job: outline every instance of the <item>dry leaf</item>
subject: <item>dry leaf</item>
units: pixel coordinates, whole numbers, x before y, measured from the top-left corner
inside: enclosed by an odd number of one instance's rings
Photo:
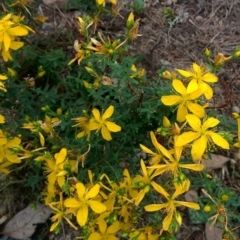
[[[206,223],[205,226],[205,231],[206,239],[209,240],[222,240],[223,231],[224,230],[216,227],[212,227],[209,223]]]
[[[191,189],[185,193],[184,196],[185,200],[189,202],[197,202],[198,194],[196,190]]]
[[[211,154],[211,159],[204,159],[200,162],[204,165],[204,171],[209,172],[211,172],[213,170],[222,168],[229,160],[230,162],[230,158],[215,154]]]
[[[5,226],[3,231],[2,234],[9,236],[16,239],[25,239],[31,237],[37,227],[36,224],[43,223],[48,219],[51,214],[51,209],[48,207],[39,203],[38,202],[34,208],[29,205],[24,209],[16,214]]]

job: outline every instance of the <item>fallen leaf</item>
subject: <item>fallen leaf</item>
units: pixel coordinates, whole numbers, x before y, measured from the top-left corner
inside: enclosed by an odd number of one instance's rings
[[[198,194],[196,190],[191,189],[185,193],[184,196],[186,201],[191,202],[197,202]]]
[[[30,205],[29,205],[24,209],[17,213],[5,226],[2,233],[0,234],[3,234],[13,238],[21,240],[21,239],[25,239],[31,237],[37,227],[36,224],[43,223],[48,219],[51,214],[51,209],[48,207],[39,203],[38,202],[34,208]]]
[[[205,231],[206,239],[209,240],[222,240],[223,230],[223,229],[212,226],[208,223],[206,223],[205,226]]]
[[[230,158],[215,154],[211,154],[211,159],[204,159],[200,162],[204,165],[204,171],[209,172],[211,172],[213,170],[222,168],[229,160],[230,162]]]

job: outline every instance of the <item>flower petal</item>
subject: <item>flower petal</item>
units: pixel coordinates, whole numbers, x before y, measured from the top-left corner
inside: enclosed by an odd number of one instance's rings
[[[98,109],[96,108],[95,107],[92,111],[93,114],[95,119],[97,120],[95,121],[101,122],[100,115],[100,113]]]
[[[81,203],[74,198],[67,198],[64,202],[64,206],[70,208],[77,208],[81,207],[82,203]]]
[[[81,227],[85,226],[86,223],[88,218],[88,206],[86,205],[82,205],[78,211],[77,216],[77,221]]]
[[[163,208],[166,208],[167,205],[165,204],[151,204],[147,205],[144,207],[145,211],[150,212],[157,211]]]
[[[229,144],[223,137],[216,133],[208,131],[207,134],[208,136],[209,134],[211,138],[214,143],[219,146],[223,148],[224,149],[229,149]]]
[[[104,113],[102,117],[102,120],[106,120],[106,119],[111,117],[114,111],[114,106],[111,105],[111,107],[110,105]]]
[[[163,230],[168,231],[170,225],[172,221],[173,215],[173,211],[170,211],[164,219],[162,223],[163,225]]]
[[[184,86],[182,81],[177,79],[174,79],[172,83],[172,85],[175,90],[176,91],[182,95],[185,96],[186,94],[186,87]]]
[[[188,123],[192,129],[198,132],[201,131],[201,120],[196,115],[192,114],[188,114],[186,117],[186,119]]]
[[[189,110],[191,112],[195,115],[199,117],[199,118],[203,118],[205,116],[205,112],[204,108],[200,105],[196,103],[193,103],[188,101],[187,103],[187,107]]]
[[[196,209],[194,210],[199,210],[200,208],[199,204],[192,202],[179,201],[175,201],[175,203],[179,206],[185,206],[189,208]]]
[[[85,195],[86,189],[83,183],[79,182],[76,184],[76,186],[77,194],[79,198],[79,199],[83,199],[84,195]]]
[[[100,185],[98,184],[97,184],[93,186],[86,195],[85,198],[86,199],[88,199],[96,197],[98,194],[100,189]]]
[[[121,126],[118,125],[112,122],[108,121],[106,121],[105,124],[110,131],[113,132],[117,132],[121,131]]]
[[[206,149],[207,145],[207,137],[204,135],[202,136],[198,139],[195,141],[194,142],[192,146],[191,153],[194,161],[195,160],[200,160]]]
[[[182,122],[185,121],[186,117],[186,116],[188,113],[186,106],[182,104],[182,105],[179,106],[177,112],[177,120],[178,122]]]
[[[103,138],[108,141],[112,140],[112,138],[110,132],[107,127],[103,125],[101,129],[101,133]]]
[[[94,200],[89,200],[88,202],[92,210],[96,213],[101,213],[107,210],[106,206],[104,204]]]
[[[202,128],[204,132],[205,131],[210,128],[212,128],[218,125],[220,122],[218,119],[211,117],[210,117],[202,124]]]
[[[214,74],[207,72],[209,73],[206,73],[203,75],[201,79],[206,82],[208,82],[213,83],[218,81],[218,77]]]
[[[57,165],[58,165],[64,162],[65,159],[67,155],[67,149],[66,148],[62,148],[59,153],[55,154],[56,164]]]
[[[199,138],[200,134],[201,133],[195,132],[189,131],[191,132],[186,132],[182,134],[179,136],[178,137],[175,144],[177,148],[178,147],[183,146],[189,143],[198,138]]]
[[[182,97],[177,95],[171,95],[167,96],[162,96],[161,99],[162,103],[167,106],[171,106],[179,103],[183,101]]]
[[[192,79],[189,83],[187,87],[187,94],[193,93],[194,92],[198,90],[199,89],[199,85],[196,79]]]

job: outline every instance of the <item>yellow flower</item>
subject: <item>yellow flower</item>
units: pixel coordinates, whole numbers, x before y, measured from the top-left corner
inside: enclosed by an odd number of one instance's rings
[[[151,156],[150,163],[151,165],[156,164],[160,162],[163,156],[159,147],[159,144],[155,136],[154,132],[151,131],[150,134],[151,139],[152,143],[156,149],[157,151],[157,153],[154,153],[153,151],[141,144],[140,145],[140,149],[141,147],[142,151],[150,155]]]
[[[90,124],[89,126],[90,130],[97,130],[97,133],[101,128],[101,133],[103,138],[108,141],[112,140],[112,138],[110,132],[117,132],[121,131],[121,127],[114,123],[108,120],[112,115],[114,111],[114,106],[113,107],[111,104],[101,117],[98,109],[94,108],[92,111],[92,112],[94,116],[95,117],[90,120]]]
[[[217,66],[222,66],[224,63],[232,58],[232,56],[226,57],[221,53],[218,53],[215,58],[214,61],[214,65]]]
[[[105,54],[109,56],[110,56],[117,51],[120,47],[126,43],[126,40],[121,43],[120,44],[120,39],[117,39],[114,41],[112,43],[110,39],[109,36],[107,41],[105,41],[100,33],[101,32],[98,32],[99,40],[100,38],[101,42],[93,38],[91,38],[91,42],[96,46],[89,46],[88,49],[90,49],[94,51],[98,54]]]
[[[175,218],[177,222],[181,225],[181,217],[177,211],[176,210],[177,207],[182,206],[188,207],[197,210],[201,209],[200,208],[199,204],[191,202],[180,201],[176,200],[177,197],[183,193],[186,192],[187,187],[183,184],[184,185],[179,185],[175,184],[175,189],[176,189],[172,196],[163,189],[164,191],[157,191],[165,197],[167,201],[166,203],[156,204],[151,204],[147,205],[144,207],[147,212],[152,212],[157,211],[163,209],[167,212],[167,214],[162,223],[163,225],[163,230],[168,231],[173,218]]]
[[[76,184],[77,195],[76,198],[69,198],[64,201],[65,208],[66,207],[72,209],[73,212],[76,213],[77,219],[78,224],[82,227],[87,223],[88,217],[88,207],[90,206],[91,209],[96,213],[101,213],[105,211],[106,211],[106,206],[100,202],[99,202],[95,200],[91,200],[94,198],[99,194],[100,186],[99,184],[94,185],[91,189],[85,189],[87,188],[83,185],[84,184],[80,182]]]
[[[15,50],[17,50],[23,46],[25,44],[22,42],[16,41],[14,40],[18,40],[18,37],[28,35],[29,30],[30,31],[34,32],[32,29],[25,25],[19,23],[21,22],[24,17],[20,17],[13,15],[10,13],[5,16],[1,19],[0,20],[0,51],[2,51],[2,54],[4,61],[12,60],[10,53],[9,54],[10,49]]]
[[[201,120],[196,116],[192,114],[188,114],[186,117],[187,122],[194,131],[191,131],[185,132],[178,137],[176,141],[176,146],[183,146],[193,141],[194,141],[192,145],[191,154],[194,160],[199,160],[203,157],[202,156],[207,148],[209,141],[211,141],[217,145],[225,149],[229,149],[229,143],[222,137],[218,134],[209,129],[214,127],[218,125],[220,121],[218,119],[211,117],[206,120],[201,124]]]
[[[162,187],[152,180],[159,174],[155,174],[155,169],[147,169],[143,160],[141,160],[140,163],[141,165],[142,175],[138,175],[134,178],[134,182],[137,184],[142,188],[138,194],[135,199],[135,204],[138,205],[140,204],[146,193],[150,191],[150,186],[151,186],[157,191],[165,191]]]
[[[198,164],[186,164],[180,163],[183,147],[174,147],[174,152],[173,156],[172,153],[166,149],[160,144],[159,143],[159,148],[164,156],[164,157],[168,159],[169,160],[165,160],[164,158],[165,164],[160,164],[154,165],[149,167],[149,169],[157,169],[157,172],[156,170],[155,175],[159,175],[165,172],[169,172],[168,171],[172,172],[174,178],[176,178],[180,175],[179,174],[181,168],[194,170],[195,171],[201,171],[204,169],[204,165]]]
[[[133,64],[131,68],[131,69],[134,73],[130,76],[130,78],[141,79],[145,74],[145,69],[144,68],[140,69],[137,69],[135,65]]]
[[[89,55],[90,51],[86,48],[89,48],[91,46],[91,42],[85,47],[80,44],[78,40],[75,40],[74,45],[74,49],[76,52],[75,57],[67,64],[69,65],[76,61],[77,59],[78,65],[79,65],[85,56]]]
[[[213,91],[209,84],[207,83],[214,83],[218,81],[218,80],[217,76],[207,71],[206,67],[202,66],[197,65],[199,64],[193,63],[192,68],[190,71],[180,70],[182,69],[177,69],[177,70],[183,77],[188,78],[190,79],[190,83],[188,85],[187,90],[187,94],[191,93],[199,89],[202,91],[207,99],[211,99],[213,95]]]
[[[53,160],[51,157],[47,158],[45,158],[45,163],[46,161],[45,167],[48,174],[48,176],[47,177],[50,184],[54,185],[57,180],[57,182],[60,188],[64,185],[65,181],[65,176],[68,172],[64,169],[64,164],[68,163],[67,162],[66,156],[67,158],[67,150],[66,148],[62,148],[59,153],[56,153]],[[38,160],[39,158],[35,159]]]
[[[63,201],[63,197],[61,192],[60,195],[60,200],[57,202],[52,202],[47,205],[54,211],[54,215],[51,219],[52,222],[55,222],[51,225],[50,232],[51,232],[55,230],[59,225],[61,223],[62,219],[65,219],[69,224],[72,227],[76,230],[77,230],[77,227],[69,220],[67,216],[66,209],[64,208]]]
[[[90,135],[90,127],[89,129],[90,119],[87,117],[77,117],[79,118],[75,118],[71,119],[78,123],[72,126],[73,127],[80,127],[82,131],[78,133],[76,137],[78,138],[82,138],[82,137],[87,135],[87,141],[89,141]]]
[[[13,148],[18,147],[19,147],[20,143],[21,143],[21,139],[19,137],[15,137],[11,139],[7,139],[7,138],[4,133],[0,129],[0,163],[4,163],[6,160],[12,163],[20,163],[21,161],[17,154],[15,152],[14,154]]]
[[[160,98],[164,105],[170,106],[174,105],[178,105],[177,116],[177,121],[181,122],[185,121],[185,117],[188,113],[188,111],[189,111],[201,118],[205,116],[205,112],[204,108],[200,105],[193,101],[200,97],[203,93],[200,89],[197,90],[190,93],[187,93],[187,88],[183,85],[182,81],[175,79],[172,83],[173,87],[178,94],[179,95],[175,95],[163,96]]]
[[[88,240],[116,240],[120,239],[115,236],[115,235],[120,229],[120,225],[118,221],[114,222],[113,224],[108,227],[107,226],[106,222],[103,220],[101,221],[99,221],[98,224],[100,232],[94,232],[89,236]]]

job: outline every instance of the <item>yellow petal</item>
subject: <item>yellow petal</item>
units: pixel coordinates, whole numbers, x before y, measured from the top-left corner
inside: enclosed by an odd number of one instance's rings
[[[218,125],[220,122],[218,119],[211,117],[210,117],[202,124],[202,128],[204,131],[210,128],[212,128]]]
[[[163,230],[168,231],[170,225],[172,221],[173,215],[173,211],[170,211],[164,219],[162,223],[163,225]]]
[[[59,153],[55,154],[56,161],[56,165],[58,165],[64,162],[65,159],[67,155],[67,149],[66,148],[62,148]]]
[[[83,183],[79,182],[76,184],[76,188],[78,196],[80,199],[83,199],[84,195],[85,195],[86,189]]]
[[[167,106],[171,106],[179,103],[183,101],[182,97],[177,95],[171,95],[167,96],[162,96],[161,99],[162,103]]]
[[[186,120],[186,116],[188,113],[186,106],[182,104],[182,105],[179,106],[177,112],[177,120],[178,122],[182,122]]]
[[[114,222],[111,226],[108,227],[107,232],[108,234],[112,234],[112,235],[116,233],[116,232],[120,230],[120,225],[118,221]]]
[[[187,103],[187,107],[189,110],[191,112],[195,115],[199,117],[199,118],[203,118],[205,116],[205,112],[204,108],[200,105],[196,103],[188,102]]]
[[[121,131],[121,127],[118,125],[112,122],[108,121],[106,121],[105,124],[110,131],[113,132],[117,132]]]
[[[111,117],[114,111],[114,106],[111,105],[111,107],[110,105],[104,113],[102,117],[103,120],[107,120],[106,119]]]
[[[88,199],[96,197],[98,194],[100,189],[100,185],[98,184],[97,184],[93,186],[86,195],[85,198],[86,199]]]
[[[204,165],[200,164],[179,164],[180,169],[181,168],[190,169],[196,171],[202,171],[204,169]]]
[[[23,46],[25,44],[23,42],[13,41],[12,41],[10,45],[10,49],[15,50],[17,50]]]
[[[168,118],[164,116],[163,121],[163,126],[166,127],[170,127],[171,125],[171,124]]]
[[[101,213],[107,210],[106,206],[103,204],[97,201],[93,200],[89,200],[88,202],[92,210],[96,213]]]
[[[7,80],[7,76],[0,74],[0,80]]]
[[[153,181],[151,184],[156,191],[161,194],[167,199],[168,199],[169,195],[163,187],[162,187],[158,184]]]
[[[196,79],[192,79],[188,85],[187,88],[187,93],[189,94],[194,92],[198,90],[199,86],[197,80]]]
[[[179,206],[185,206],[189,208],[196,209],[194,210],[199,210],[200,208],[199,204],[191,202],[179,201],[175,201],[175,203]]]
[[[175,90],[176,91],[182,95],[185,96],[186,94],[186,88],[183,84],[181,80],[175,79],[174,79],[172,83],[173,87]]]
[[[177,148],[178,147],[183,146],[187,144],[200,137],[200,133],[192,132],[186,132],[184,133],[179,136],[178,137],[175,144]]]
[[[191,128],[196,131],[201,131],[201,122],[199,118],[200,117],[195,116],[197,115],[192,114],[188,114],[187,116],[186,114],[186,119]]]
[[[181,75],[184,77],[188,78],[193,76],[193,73],[191,72],[180,69],[176,69],[180,74]]]
[[[155,153],[146,147],[144,145],[140,144],[140,147],[142,150],[143,151],[146,153],[153,155],[156,155],[156,153]]]
[[[133,12],[131,12],[128,17],[127,22],[128,23],[134,22],[134,16]]]
[[[57,182],[60,188],[62,188],[65,182],[65,177],[63,176],[57,176]],[[66,172],[65,175],[66,173],[67,175],[67,171],[65,171],[64,171],[65,172]],[[62,174],[63,172],[63,171],[62,170]]]
[[[140,163],[142,171],[142,172],[145,177],[148,176],[146,167],[144,161],[141,159]]]
[[[64,202],[64,206],[70,208],[79,208],[82,204],[80,202],[73,198],[67,198]]]
[[[230,149],[229,144],[223,137],[216,133],[208,131],[207,134],[210,135],[211,138],[214,143],[219,146],[223,148],[224,149],[229,149],[229,147]]]
[[[107,127],[103,125],[101,129],[101,133],[103,138],[108,141],[112,140],[111,134],[110,133]]]
[[[92,232],[88,238],[88,240],[102,240],[102,235],[100,233],[96,232],[93,233]]]
[[[215,75],[211,73],[206,73],[206,75],[205,73],[203,77],[202,75],[202,79],[203,81],[213,83],[218,81],[218,77]]]
[[[200,139],[195,140],[192,146],[191,152],[193,159],[194,160],[198,160],[202,159],[202,157],[206,149],[207,145],[207,137],[204,135],[199,138]]]
[[[11,44],[11,40],[10,36],[6,33],[4,33],[3,38],[4,48],[6,52],[9,50]]]
[[[207,84],[204,85],[204,84],[205,83],[201,84],[205,86],[203,87],[205,88],[204,92],[204,96],[205,96],[207,100],[212,99],[213,95],[213,91],[212,87]]]
[[[150,212],[157,211],[161,209],[166,207],[166,204],[150,204],[148,205],[147,205],[144,207],[145,211]]]
[[[14,27],[9,30],[9,34],[11,35],[18,36],[24,36],[28,34],[28,30],[26,28],[19,26],[15,26],[17,27]]]
[[[97,120],[95,121],[101,122],[100,115],[100,113],[98,109],[94,108],[92,111],[93,114],[95,119]]]
[[[136,197],[135,200],[135,205],[137,205],[138,206],[141,202],[145,195],[145,192],[143,188],[141,191],[140,189],[140,191]]]
[[[85,226],[86,223],[88,218],[88,207],[86,205],[82,205],[79,209],[77,215],[77,220],[78,224],[82,227]]]
[[[41,132],[38,132],[38,133],[40,140],[41,146],[44,147],[45,143],[45,139]]]

